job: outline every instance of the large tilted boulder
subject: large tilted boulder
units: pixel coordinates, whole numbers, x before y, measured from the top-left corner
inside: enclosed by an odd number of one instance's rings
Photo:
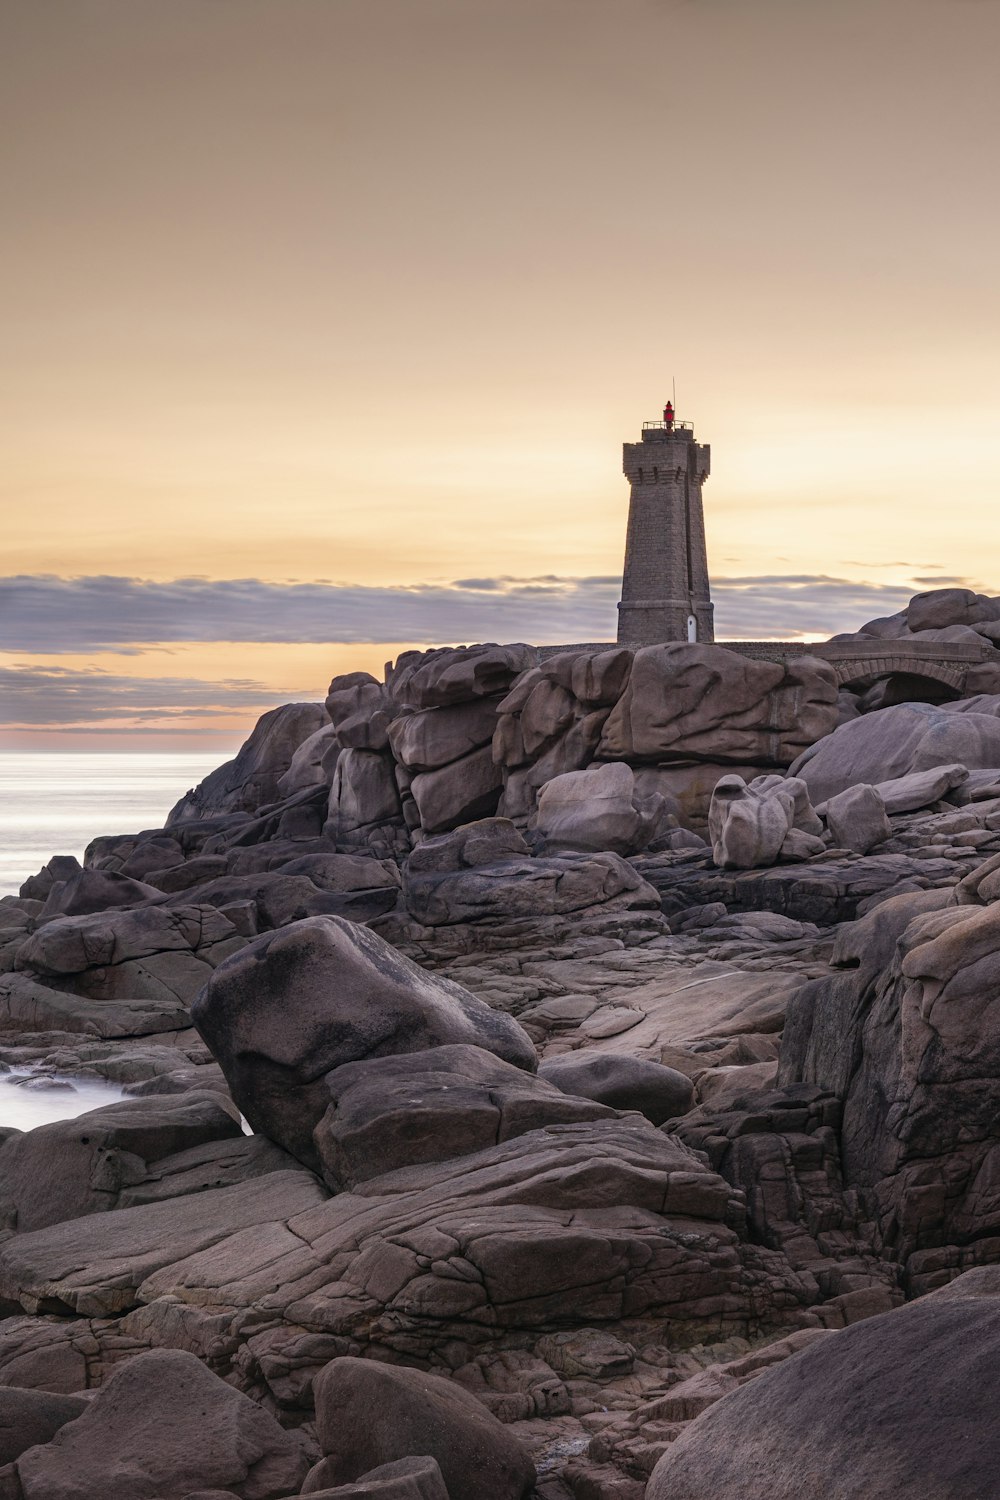
[[[675,643],[636,650],[628,683],[605,725],[598,752],[602,759],[654,762],[695,760],[728,761],[785,767],[807,746],[831,731],[837,720],[837,680],[832,667],[816,658],[800,657],[783,664],[755,661],[720,647]]]
[[[217,970],[191,1006],[194,1022],[224,1070],[235,1100],[251,1124],[310,1166],[318,1164],[312,1133],[331,1103],[324,1075],[344,1064],[366,1058],[417,1052],[443,1044],[462,1043],[481,1047],[530,1072],[537,1066],[533,1046],[514,1020],[493,1010],[456,984],[423,971],[367,929],[335,917],[317,917],[295,923],[257,940]]]
[[[235,758],[216,769],[177,803],[166,819],[168,827],[226,812],[251,812],[280,798],[279,781],[289,769],[298,747],[327,722],[323,705],[314,703],[291,703],[275,709],[262,716]]]
[[[545,783],[540,792],[536,825],[546,850],[610,851],[620,855],[637,854],[669,826],[669,809],[665,798],[655,792],[645,797],[639,792],[632,767],[620,762],[592,766],[585,770],[566,773]]]
[[[942,706],[920,703],[907,703],[869,713],[838,728],[806,749],[791,767],[791,774],[804,780],[814,803],[821,803],[857,784],[873,785],[957,764],[971,769],[1000,767],[1000,719],[981,713],[955,713]]]
[[[298,1491],[307,1470],[306,1451],[295,1436],[284,1431],[266,1410],[222,1381],[193,1355],[176,1350],[155,1350],[137,1355],[118,1369],[78,1418],[60,1428],[52,1440],[21,1455],[15,1465],[24,1500],[141,1500],[183,1500],[194,1492],[221,1491],[244,1500],[276,1500]]]
[[[351,1481],[377,1465],[419,1454],[436,1459],[451,1500],[523,1500],[535,1483],[535,1469],[524,1449],[478,1399],[453,1382],[424,1371],[347,1357],[330,1362],[314,1382],[318,1439],[326,1457],[326,1469],[331,1483]]]
[[[657,1463],[646,1491],[646,1500],[876,1500],[984,1500],[996,1490],[996,1456],[1000,1442],[1000,1408],[995,1399],[995,1368],[1000,1355],[1000,1300],[994,1274],[972,1273],[942,1293],[859,1323],[819,1341],[731,1392],[691,1423]]]
[[[444,1045],[421,1052],[370,1058],[342,1065],[327,1074],[324,1081],[331,1103],[313,1132],[324,1180],[336,1191],[405,1166],[467,1155],[491,1145],[552,1124],[612,1117],[614,1112],[588,1099],[567,1097],[568,1093],[479,1047],[466,1045]]]

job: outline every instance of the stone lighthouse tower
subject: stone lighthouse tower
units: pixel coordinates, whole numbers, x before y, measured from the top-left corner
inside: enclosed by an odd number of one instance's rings
[[[668,404],[663,421],[643,423],[641,441],[624,443],[623,468],[631,489],[618,634],[618,644],[637,646],[672,641],[714,641],[701,486],[710,472],[710,448],[695,442],[692,424],[674,420],[672,405]]]

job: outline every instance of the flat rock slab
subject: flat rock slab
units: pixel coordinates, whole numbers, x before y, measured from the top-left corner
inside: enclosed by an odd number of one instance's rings
[[[746,1243],[730,1225],[740,1223],[741,1205],[732,1188],[675,1138],[634,1116],[544,1128],[456,1160],[395,1171],[327,1201],[308,1174],[287,1173],[182,1200],[101,1215],[18,1238],[0,1247],[0,1295],[32,1311],[59,1311],[65,1318],[39,1345],[38,1322],[10,1318],[0,1334],[0,1379],[73,1379],[80,1388],[80,1351],[97,1346],[106,1362],[122,1347],[178,1346],[192,1350],[249,1391],[266,1386],[280,1405],[308,1408],[311,1377],[332,1357],[361,1351],[390,1360],[427,1361],[446,1343],[474,1352],[511,1337],[651,1317],[663,1328],[746,1333],[749,1324],[784,1327],[816,1296],[780,1253]],[[106,1318],[133,1309],[113,1324],[73,1323],[66,1312]]]
[[[710,960],[696,966],[654,962],[646,967],[657,970],[654,977],[627,989],[625,998],[613,997],[591,1012],[580,1028],[581,1041],[590,1048],[660,1061],[662,1049],[697,1041],[741,1035],[779,1032],[783,1027],[786,1008],[791,997],[801,988],[803,980],[795,974],[750,972]],[[574,989],[614,980],[615,954],[594,964],[581,960],[533,965],[532,972],[556,979]],[[635,968],[623,958],[621,966],[626,974]]]
[[[207,1249],[252,1226],[258,1234],[271,1223],[284,1220],[322,1202],[327,1195],[310,1172],[287,1171],[193,1196],[97,1214],[60,1223],[7,1241],[0,1249],[0,1295],[34,1313],[56,1312],[95,1316],[115,1315],[137,1305],[139,1286],[158,1269]]]

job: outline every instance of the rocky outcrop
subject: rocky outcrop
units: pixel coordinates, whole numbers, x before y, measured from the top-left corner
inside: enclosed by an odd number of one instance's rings
[[[635,654],[627,685],[606,723],[599,746],[600,758],[656,763],[693,760],[787,766],[800,752],[831,731],[837,720],[837,683],[831,666],[806,656],[783,664],[754,661],[719,647],[670,644],[640,648]]]
[[[15,1319],[0,1329],[0,1378],[48,1382],[56,1369],[79,1390],[125,1351],[176,1344],[197,1353],[240,1386],[294,1414],[310,1406],[311,1380],[330,1359],[352,1351],[391,1361],[437,1362],[445,1349],[451,1369],[497,1349],[522,1348],[568,1328],[633,1328],[643,1341],[686,1341],[796,1326],[816,1291],[780,1254],[745,1239],[739,1196],[687,1148],[636,1115],[542,1128],[460,1158],[397,1170],[327,1200],[309,1172],[273,1172],[253,1182],[82,1218],[14,1237],[0,1245],[0,1296],[32,1313],[42,1308],[62,1315],[57,1328]]]
[[[858,1324],[817,1343],[745,1383],[709,1407],[666,1451],[654,1469],[645,1500],[806,1500],[897,1500],[902,1494],[915,1500],[977,1500],[993,1490],[999,1414],[992,1398],[992,1368],[1000,1349],[1000,1308],[994,1284],[959,1281],[948,1292]]]
[[[326,723],[323,705],[311,703],[293,703],[273,710],[262,717],[234,760],[226,762],[182,798],[167,816],[167,828],[220,813],[252,812],[265,804],[275,802],[280,796],[279,781],[288,771],[300,745]]]
[[[407,909],[422,923],[433,927],[476,921],[548,916],[592,909],[658,909],[658,895],[616,854],[565,853],[548,857],[532,857],[512,822],[500,819],[480,821],[449,835],[421,842],[406,864],[403,892]]]
[[[828,666],[803,658],[786,668],[705,646],[560,651],[499,646],[407,653],[382,681],[357,673],[331,682],[326,722],[301,739],[264,802],[212,811],[193,806],[167,829],[95,839],[84,864],[53,860],[21,896],[0,899],[0,1090],[70,1087],[67,1072],[128,1083],[127,1101],[27,1133],[0,1129],[0,1434],[6,1389],[20,1386],[33,1443],[10,1436],[0,1494],[38,1494],[96,1496],[96,1466],[63,1436],[88,1419],[112,1489],[186,1500],[257,1494],[257,1459],[229,1471],[230,1457],[255,1451],[245,1406],[295,1432],[295,1475],[260,1494],[427,1500],[510,1493],[539,1500],[639,1500],[657,1464],[685,1452],[699,1426],[887,1311],[1000,1259],[993,1001],[1000,953],[1000,766],[920,760],[930,715],[983,746],[1000,720],[1000,695],[876,712],[890,691],[837,692]],[[142,1365],[150,1350],[180,1351],[223,1390],[192,1384],[211,1463],[202,1474],[173,1368],[153,1387]],[[763,1459],[750,1412],[711,1500],[773,1457],[779,1495],[786,1429]],[[787,764],[817,734],[806,768],[844,762],[851,781],[822,796]],[[133,1369],[144,1415],[104,1400]],[[98,1394],[44,1412],[31,1391]],[[936,1369],[921,1372],[932,1412]]]
[[[226,910],[186,904],[173,909],[146,905],[79,916],[59,917],[45,923],[16,950],[15,967],[51,988],[98,1000],[146,999],[158,1002],[188,1002],[220,963],[243,947],[249,934],[246,913],[237,905]]]
[[[814,982],[791,1001],[779,1076],[783,1082],[805,1079],[835,1091],[843,1099],[842,1151],[846,1179],[862,1196],[887,1254],[899,1258],[913,1291],[937,1286],[963,1268],[991,1260],[1000,1222],[991,1184],[1000,1152],[1000,1064],[993,1013],[1000,958],[1000,905],[956,904],[950,891],[900,895],[882,904],[839,937],[833,960],[846,968],[843,976]]]
[[[225,1072],[235,1100],[252,1125],[311,1167],[319,1164],[312,1133],[331,1103],[325,1076],[343,1064],[366,1058],[417,1052],[440,1044],[459,1043],[482,1047],[531,1072],[537,1063],[530,1042],[513,1019],[495,1013],[455,983],[424,973],[369,930],[331,916],[300,921],[257,940],[219,969],[191,1005],[193,1020]]]

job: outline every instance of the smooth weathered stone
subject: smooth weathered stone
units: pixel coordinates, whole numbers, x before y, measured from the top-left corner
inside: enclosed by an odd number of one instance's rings
[[[318,1164],[311,1134],[329,1105],[324,1075],[342,1064],[363,1058],[416,1052],[445,1043],[468,1043],[486,1048],[519,1067],[534,1071],[535,1057],[531,1043],[515,1021],[494,1011],[456,984],[424,972],[367,929],[331,916],[300,921],[254,942],[233,962],[221,966],[191,1006],[194,1022],[224,1070],[236,1101],[250,1122],[310,1166]]]
[[[56,855],[51,858],[36,875],[30,877],[20,886],[19,895],[26,899],[38,899],[43,903],[55,884],[66,881],[81,871],[82,867],[78,859],[71,855]]]
[[[312,1174],[299,1169],[269,1173],[264,1177],[180,1198],[89,1214],[14,1237],[0,1245],[0,1296],[30,1312],[54,1312],[99,1317],[117,1315],[138,1304],[140,1286],[163,1268],[180,1263],[250,1229],[260,1238],[270,1225],[319,1205],[329,1196]]]
[[[522,1500],[534,1485],[536,1470],[522,1447],[476,1398],[454,1383],[420,1370],[385,1365],[366,1360],[342,1358],[329,1363],[314,1382],[318,1439],[338,1479],[349,1481],[379,1464],[418,1454],[426,1454],[437,1460],[451,1500]]]
[[[11,1034],[65,1033],[107,1039],[153,1036],[159,1033],[180,1033],[191,1027],[190,1016],[185,1003],[172,994],[159,999],[151,998],[101,1000],[53,989],[25,973],[0,974],[0,1031],[9,1041]],[[201,969],[193,977],[198,978],[208,971]]]
[[[858,783],[876,785],[917,772],[936,771],[941,767],[958,764],[971,769],[1000,767],[1000,720],[985,714],[948,712],[947,708],[923,703],[907,703],[873,712],[846,724],[811,745],[791,766],[791,774],[805,780],[814,803],[822,802]]]
[[[750,869],[773,864],[778,858],[823,851],[814,838],[823,828],[810,803],[805,783],[793,777],[763,776],[746,785],[738,775],[721,777],[713,792],[708,825],[715,864],[721,868]]]
[[[411,792],[419,814],[421,828],[428,834],[440,833],[464,823],[484,818],[495,812],[500,799],[503,782],[502,769],[494,762],[491,744],[487,744],[462,758],[435,770],[422,772],[414,776],[411,785]]]
[[[51,1441],[20,1456],[16,1466],[24,1500],[156,1500],[177,1500],[198,1490],[221,1489],[243,1500],[272,1500],[298,1490],[308,1466],[303,1448],[269,1413],[214,1375],[193,1355],[175,1350],[156,1350],[138,1355],[118,1369],[77,1419],[62,1427]]]
[[[647,1059],[627,1057],[584,1049],[543,1061],[539,1068],[539,1076],[567,1094],[579,1095],[620,1110],[638,1110],[655,1125],[686,1112],[693,1103],[693,1087],[689,1078],[675,1069]]]
[[[496,727],[498,698],[476,698],[470,702],[429,709],[398,717],[390,724],[389,739],[396,759],[410,771],[415,773],[431,771],[461,759],[484,746],[491,745]]]
[[[338,759],[331,787],[327,820],[324,831],[334,841],[349,840],[365,829],[387,823],[401,823],[401,805],[391,757],[371,750],[352,747],[343,751]]]
[[[128,876],[108,871],[85,869],[73,875],[66,881],[56,883],[50,891],[38,920],[39,923],[61,916],[78,916],[104,911],[111,908],[133,906],[151,900],[160,900],[161,894],[158,889]]]
[[[969,780],[969,771],[965,766],[957,764],[939,766],[926,771],[916,772],[893,780],[877,783],[876,788],[882,798],[887,814],[899,814],[930,806]]]
[[[371,889],[360,891],[333,891],[319,887],[308,874],[295,874],[283,869],[244,875],[225,875],[206,882],[196,893],[199,901],[227,911],[242,904],[248,905],[253,913],[255,933],[278,929],[310,916],[333,915],[366,922],[392,909],[396,902],[396,887],[384,883]],[[189,891],[168,900],[168,905],[187,904],[191,898]]]
[[[420,922],[433,927],[480,920],[509,920],[524,917],[536,918],[598,907],[608,910],[642,909],[659,910],[659,897],[625,860],[614,854],[567,852],[545,857],[513,856],[471,868],[439,873],[411,863],[404,873],[404,899],[408,909]]]
[[[978,1500],[994,1489],[1000,1417],[993,1395],[993,1368],[1000,1352],[1000,1302],[996,1295],[956,1295],[927,1299],[859,1323],[821,1341],[739,1387],[705,1411],[668,1449],[653,1471],[645,1500],[823,1500],[899,1500]]]
[[[288,798],[305,789],[319,785],[330,784],[340,749],[336,726],[331,723],[318,728],[298,746],[293,755],[287,771],[277,780],[277,791],[280,798]]]
[[[87,1408],[87,1400],[78,1397],[35,1390],[5,1386],[0,1388],[0,1465],[10,1464],[28,1449],[50,1442],[61,1428],[81,1415]]]
[[[827,802],[825,816],[835,846],[863,854],[892,837],[892,829],[887,816],[885,804],[877,788],[869,785],[858,785],[839,793]]]
[[[340,747],[374,752],[383,752],[388,749],[388,726],[393,716],[394,708],[383,685],[368,673],[361,672],[340,675],[332,680],[325,705]]]
[[[239,908],[228,914],[209,906],[184,904],[173,908],[149,905],[106,911],[78,917],[58,917],[44,924],[17,949],[15,968],[41,978],[43,982],[100,1000],[139,999],[188,1001],[220,961],[244,946],[246,926]]]
[[[450,1500],[438,1462],[429,1456],[400,1459],[377,1467],[353,1482],[343,1485],[333,1483],[329,1478],[336,1470],[336,1460],[321,1460],[307,1475],[301,1494],[311,1496],[316,1500]]]
[[[540,790],[536,825],[547,850],[609,851],[622,855],[639,852],[667,827],[668,809],[664,798],[655,793],[645,798],[639,793],[632,768],[623,763],[617,762],[592,766],[586,770],[570,772],[546,782]]]

